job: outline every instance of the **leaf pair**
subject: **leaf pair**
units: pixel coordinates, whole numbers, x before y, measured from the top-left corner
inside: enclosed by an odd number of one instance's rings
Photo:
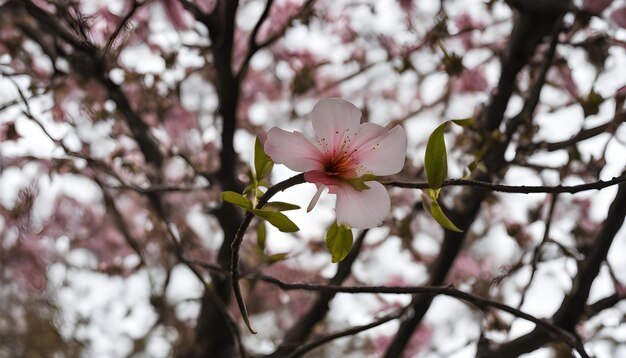
[[[427,179],[430,188],[426,191],[431,200],[430,209],[431,214],[436,221],[443,227],[449,230],[457,232],[462,232],[445,214],[437,201],[441,189],[447,176],[448,167],[447,164],[447,151],[444,136],[445,128],[449,122],[447,121],[436,128],[432,133],[428,141],[425,154],[425,167]],[[471,120],[457,120],[453,123],[463,126],[471,125]]]
[[[226,191],[221,194],[222,201],[230,203],[250,212],[256,216],[266,220],[282,232],[294,232],[299,231],[298,226],[290,220],[287,216],[279,211],[283,211],[299,209],[299,206],[283,202],[269,202],[262,208],[254,208],[252,202],[244,196],[238,193],[231,191]]]

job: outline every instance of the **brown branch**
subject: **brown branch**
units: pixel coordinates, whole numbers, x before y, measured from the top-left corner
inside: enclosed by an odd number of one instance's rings
[[[431,297],[441,295],[456,298],[470,304],[482,311],[490,307],[509,313],[514,316],[535,323],[536,327],[543,332],[562,341],[575,350],[583,357],[589,357],[575,336],[571,333],[563,329],[549,321],[537,318],[520,310],[499,302],[471,294],[467,292],[456,289],[451,286],[413,286],[409,287],[395,286],[342,286],[305,283],[286,283],[274,277],[261,274],[256,274],[249,277],[274,284],[284,290],[300,290],[341,293],[358,294],[368,293],[371,294],[419,294],[426,295]]]
[[[354,327],[318,338],[306,344],[300,346],[300,347],[284,357],[285,358],[293,358],[302,357],[306,353],[316,348],[339,338],[355,335],[362,332],[379,326],[390,321],[400,318],[406,310],[405,308],[395,313],[389,314],[375,321],[368,324]]]
[[[558,42],[557,37],[561,27],[560,14],[520,13],[515,21],[510,41],[501,62],[501,73],[498,86],[493,92],[490,104],[482,114],[474,129],[482,136],[481,141],[485,141],[498,131],[503,121],[506,108],[513,92],[518,74],[545,36],[552,34],[552,43],[544,61],[544,68],[532,86],[529,98],[519,115],[510,122],[504,135],[504,140],[491,142],[490,147],[483,159],[487,172],[474,171],[471,179],[483,182],[491,182],[494,177],[503,177],[507,165],[504,154],[518,126],[524,121],[530,121],[536,106],[536,101],[545,80],[546,69],[552,62],[552,55]],[[456,198],[454,208],[446,215],[465,232],[459,233],[445,230],[439,256],[429,268],[429,285],[439,285],[443,283],[455,259],[460,251],[469,227],[478,215],[482,202],[487,196],[487,189],[478,187],[469,187]],[[384,355],[385,358],[394,358],[401,355],[414,331],[426,313],[432,301],[432,297],[427,295],[416,295],[412,303],[413,308],[401,325]],[[481,143],[476,143],[479,149]]]
[[[578,264],[578,272],[574,280],[572,291],[564,300],[560,307],[554,315],[552,321],[557,325],[568,331],[574,331],[576,325],[585,312],[586,304],[592,284],[599,273],[601,265],[604,261],[616,234],[623,224],[626,217],[626,184],[620,184],[617,194],[611,205],[606,219],[600,231],[595,238],[595,243],[587,257]],[[551,339],[535,329],[529,333],[514,340],[503,344],[496,348],[486,348],[478,353],[478,357],[485,358],[515,356],[530,352],[551,341]]]
[[[626,173],[608,180],[600,180],[595,182],[571,186],[556,185],[558,186],[514,186],[499,184],[476,180],[464,179],[451,179],[444,181],[442,187],[463,186],[486,189],[497,192],[522,194],[543,193],[553,193],[551,194],[566,193],[575,194],[583,191],[594,190],[599,190],[626,182]],[[419,189],[430,189],[428,182],[417,182],[417,183],[398,181],[383,181],[382,184],[395,187]]]
[[[274,0],[267,0],[265,7],[249,36],[248,43],[248,49],[246,55],[241,64],[238,72],[236,76],[238,82],[241,82],[247,70],[249,63],[251,59],[257,51],[261,49],[256,39],[259,31],[265,21],[268,17]]]
[[[132,3],[131,7],[126,15],[122,18],[120,22],[117,26],[114,31],[110,36],[105,45],[102,52],[104,58],[108,54],[114,42],[122,30],[134,15],[139,8],[148,2],[141,2],[134,0]]]
[[[232,286],[238,306],[246,324],[251,332],[255,333],[249,322],[246,306],[242,296],[240,287],[238,282],[239,278],[239,250],[246,232],[254,216],[253,212],[246,212],[243,220],[240,225],[234,238],[231,243],[231,282]],[[305,182],[304,174],[302,173],[285,180],[269,188],[265,194],[260,198],[255,208],[258,209],[262,208],[269,200],[272,197],[279,192],[291,187]]]
[[[284,336],[283,341],[275,351],[266,358],[276,358],[283,357],[288,354],[296,356],[296,352],[303,353],[300,348],[312,331],[317,323],[325,317],[330,308],[329,304],[336,294],[333,292],[321,292],[316,301],[311,307],[290,329]],[[368,230],[364,230],[357,238],[347,257],[338,264],[337,271],[333,277],[329,282],[330,285],[341,285],[350,275],[352,271],[352,266],[359,254]]]
[[[614,119],[611,121],[598,126],[580,130],[576,135],[566,140],[555,142],[541,142],[531,145],[533,146],[550,152],[563,149],[566,149],[580,142],[594,137],[606,132],[614,130],[622,123],[626,120],[626,112],[621,112],[616,114]]]

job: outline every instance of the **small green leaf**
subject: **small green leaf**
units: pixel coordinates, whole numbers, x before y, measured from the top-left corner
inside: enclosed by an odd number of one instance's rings
[[[278,254],[273,254],[266,257],[267,262],[270,264],[285,260],[288,256],[288,253],[276,253]]]
[[[296,210],[301,208],[297,205],[292,204],[284,202],[276,201],[272,202],[268,202],[263,208],[277,211],[283,211]]]
[[[465,128],[469,127],[474,123],[474,119],[472,118],[464,118],[466,119],[461,119],[451,120],[453,123]]]
[[[444,69],[448,75],[453,76],[457,76],[461,74],[464,70],[463,59],[462,57],[454,53],[450,54],[446,53],[445,52],[444,57],[442,62],[444,66]]]
[[[364,183],[367,181],[374,181],[378,179],[375,175],[370,174],[366,174],[362,176],[357,178],[348,179],[344,179],[344,182],[345,181],[358,191],[361,191],[366,190],[371,188]]]
[[[255,149],[254,162],[256,179],[259,181],[266,178],[270,174],[274,164],[272,160],[265,152],[262,144],[258,137],[257,138],[255,144]]]
[[[438,199],[441,189],[424,189],[425,192],[432,201],[436,201]]]
[[[256,229],[257,235],[257,246],[261,253],[264,252],[266,245],[267,229],[264,221],[260,221],[262,222],[259,222]]]
[[[353,237],[351,229],[345,225],[337,225],[335,221],[329,228],[326,235],[326,244],[332,257],[332,262],[335,263],[342,261],[348,254],[353,244]]]
[[[257,209],[253,209],[252,212],[253,214],[266,220],[272,225],[279,229],[282,232],[295,232],[299,231],[298,226],[294,223],[285,215],[279,212],[267,210]]]
[[[580,102],[581,106],[583,109],[585,117],[599,113],[599,106],[603,103],[605,99],[592,88],[589,93],[586,99],[582,99]]]
[[[240,207],[246,210],[252,210],[252,205],[251,201],[242,195],[238,193],[230,191],[226,191],[221,194],[222,201],[227,202]]]
[[[431,213],[434,219],[443,227],[451,231],[462,232],[444,213],[439,204],[434,200],[431,204]]]
[[[425,154],[425,169],[429,186],[433,189],[437,189],[441,187],[447,175],[447,159],[446,146],[444,138],[444,131],[448,122],[445,122],[436,128],[432,133],[428,141]]]

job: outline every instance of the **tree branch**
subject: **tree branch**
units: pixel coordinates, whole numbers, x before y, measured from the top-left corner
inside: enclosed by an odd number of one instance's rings
[[[521,194],[544,193],[550,193],[554,194],[561,193],[568,193],[573,194],[590,190],[599,190],[626,182],[626,173],[606,181],[600,180],[595,182],[571,186],[556,185],[558,186],[513,186],[500,184],[496,184],[484,181],[465,179],[451,179],[444,181],[442,187],[461,186],[480,188],[486,189],[497,192]],[[420,189],[430,189],[428,182],[417,182],[417,183],[398,181],[382,181],[381,183],[388,186],[405,188]]]
[[[242,296],[240,287],[238,283],[239,277],[239,250],[245,234],[254,216],[253,212],[246,212],[243,220],[236,233],[236,234],[231,243],[230,249],[231,253],[231,282],[232,286],[238,306],[246,324],[251,332],[255,333],[249,322],[246,306]],[[255,208],[258,209],[262,208],[269,200],[272,197],[279,192],[296,185],[306,182],[304,178],[304,173],[302,173],[276,184],[269,188],[265,194],[260,198]]]
[[[585,259],[578,264],[578,272],[574,280],[572,291],[564,300],[561,306],[554,315],[552,321],[564,329],[573,332],[577,323],[585,312],[586,304],[592,284],[599,272],[601,264],[606,260],[606,256],[616,234],[623,224],[626,217],[626,184],[620,184],[617,195],[611,205],[606,219],[600,231],[596,236],[595,244]],[[479,352],[478,357],[485,358],[516,356],[530,352],[551,341],[551,339],[535,329],[529,333],[514,340],[503,344],[499,347],[491,349],[487,348]]]
[[[276,350],[266,358],[278,358],[283,357],[288,354],[293,355],[305,353],[299,349],[313,330],[316,324],[324,318],[329,310],[329,303],[335,296],[335,292],[321,292],[316,301],[311,307],[291,328],[284,336],[283,342]],[[357,238],[347,257],[338,264],[337,271],[333,277],[329,282],[330,285],[340,285],[348,278],[351,273],[353,264],[357,258],[368,230],[364,230]]]
[[[474,295],[454,288],[450,286],[413,286],[409,287],[393,286],[347,286],[325,285],[306,283],[286,283],[274,277],[261,274],[254,274],[249,277],[277,285],[284,290],[300,290],[341,293],[358,294],[366,293],[373,294],[420,294],[430,296],[442,295],[456,298],[470,304],[482,311],[487,308],[491,307],[508,313],[536,324],[537,328],[555,338],[562,341],[575,350],[583,357],[589,357],[575,336],[569,332],[561,328],[549,321],[537,318],[520,310],[501,303],[496,301]]]
[[[482,114],[475,128],[481,136],[481,140],[476,144],[479,148],[497,131],[504,119],[504,114],[513,91],[518,73],[527,63],[530,57],[546,35],[551,34],[553,39],[551,47],[555,47],[558,41],[554,38],[559,34],[561,19],[560,14],[527,13],[522,11],[516,19],[509,44],[501,62],[501,73],[498,87],[493,92],[490,104]],[[443,283],[455,259],[460,251],[469,227],[478,215],[482,202],[488,196],[485,188],[469,187],[456,198],[454,208],[446,215],[465,232],[459,233],[445,230],[439,256],[429,268],[430,277],[428,285],[439,285]],[[504,154],[521,120],[531,120],[526,116],[534,112],[536,104],[535,99],[543,86],[546,71],[541,71],[539,78],[533,83],[530,99],[515,120],[510,123],[504,136],[504,140],[491,142],[490,147],[483,159],[488,172],[474,171],[471,179],[483,182],[492,182],[492,176],[502,177],[507,165]],[[424,295],[416,295],[412,303],[413,309],[406,320],[402,322],[398,331],[385,353],[384,358],[394,358],[400,356],[413,333],[426,313],[432,301],[432,296]],[[552,61],[553,48],[551,48],[546,57],[544,63],[549,65]]]

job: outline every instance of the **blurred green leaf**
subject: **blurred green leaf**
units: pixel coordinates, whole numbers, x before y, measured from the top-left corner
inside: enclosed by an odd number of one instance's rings
[[[329,228],[326,235],[326,244],[332,257],[332,262],[335,263],[342,261],[348,254],[353,244],[353,237],[351,229],[345,225],[337,225],[335,221]]]
[[[266,257],[266,259],[270,265],[271,264],[281,261],[285,260],[288,256],[288,253],[276,253],[278,254],[273,254]]]
[[[474,123],[474,119],[472,118],[464,118],[466,119],[461,119],[451,120],[453,123],[465,128],[469,127]]]
[[[604,98],[599,94],[592,88],[589,93],[586,99],[581,100],[580,104],[582,106],[585,117],[599,113],[599,109],[600,105],[604,102]]]
[[[265,153],[264,148],[258,136],[255,143],[255,152],[254,159],[255,173],[257,181],[264,179],[270,174],[274,164],[271,158]]]
[[[431,204],[431,213],[434,219],[443,227],[451,231],[462,232],[444,213],[439,204],[434,200]]]
[[[301,208],[297,205],[292,204],[284,202],[276,201],[272,202],[268,202],[263,208],[277,211],[283,211],[296,210]]]
[[[447,122],[445,122],[436,128],[432,133],[428,141],[425,154],[425,169],[429,186],[433,189],[437,189],[441,187],[447,175],[447,159],[446,146],[444,138],[444,132]]]
[[[232,204],[240,207],[246,210],[252,210],[252,205],[251,201],[242,195],[238,193],[230,191],[226,191],[221,194],[221,200]]]
[[[257,246],[261,253],[264,252],[266,245],[267,229],[264,221],[260,221],[262,222],[259,222],[256,229],[257,235]]]
[[[282,232],[295,232],[299,231],[298,226],[294,223],[285,215],[279,212],[268,210],[257,209],[253,209],[252,212],[255,215],[268,221],[272,225],[279,229]]]

